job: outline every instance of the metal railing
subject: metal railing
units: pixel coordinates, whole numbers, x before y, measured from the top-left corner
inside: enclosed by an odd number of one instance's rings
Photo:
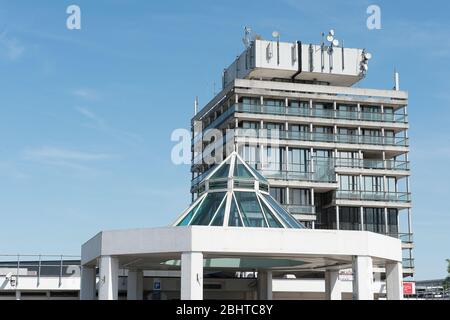
[[[373,121],[397,123],[408,123],[407,115],[398,113],[383,113],[379,112],[353,111],[336,110],[311,108],[297,107],[271,106],[263,105],[253,105],[240,103],[233,106],[235,112],[244,112],[264,114],[287,115],[311,117],[324,118],[350,120],[356,120]]]
[[[359,135],[337,134],[331,133],[309,132],[278,130],[256,129],[235,129],[235,135],[240,136],[254,138],[261,138],[278,139],[307,141],[324,142],[336,143],[357,144],[383,145],[396,146],[409,146],[409,139],[405,137],[387,137],[377,136]]]
[[[315,215],[316,212],[315,207],[316,206],[310,205],[300,205],[291,204],[283,206],[292,214],[296,214],[311,215]]]
[[[335,166],[338,167],[351,168],[374,169],[400,170],[409,170],[409,161],[387,160],[383,160],[361,159],[354,159],[338,158],[334,158]]]
[[[79,276],[81,271],[81,264],[79,256],[61,255],[0,255],[0,276],[6,276],[10,282],[11,286],[16,287],[19,283],[21,277],[36,277],[38,285],[39,285],[41,277],[50,277],[59,279],[59,285],[61,285],[63,277],[68,277]]]
[[[404,192],[381,192],[383,191],[378,192],[353,190],[340,190],[335,192],[335,199],[348,200],[369,200],[376,201],[399,202],[409,202],[411,201],[410,197],[410,193]]]
[[[413,238],[413,234],[411,233],[388,233],[387,235],[392,237],[400,239],[402,243],[405,243],[410,244],[414,242]]]

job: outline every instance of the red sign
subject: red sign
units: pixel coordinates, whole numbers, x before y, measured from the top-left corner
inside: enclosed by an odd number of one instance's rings
[[[413,282],[404,282],[403,285],[403,291],[404,295],[410,295],[415,294],[415,283]]]

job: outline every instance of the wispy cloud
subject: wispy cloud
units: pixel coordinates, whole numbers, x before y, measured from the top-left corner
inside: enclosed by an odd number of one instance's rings
[[[92,152],[88,152],[79,150],[46,146],[35,148],[28,148],[23,151],[23,159],[47,165],[86,172],[95,173],[97,170],[92,167],[92,163],[117,158],[117,156],[112,154]]]
[[[112,137],[116,139],[132,145],[141,144],[143,140],[142,136],[138,134],[133,132],[120,130],[113,127],[104,119],[91,110],[85,107],[76,107],[77,112],[89,121],[83,125],[86,127],[97,130]]]
[[[73,91],[72,94],[77,97],[87,100],[94,101],[100,100],[101,97],[100,96],[98,92],[94,90],[85,88],[81,88]]]
[[[17,38],[9,36],[7,32],[5,31],[4,31],[0,33],[0,56],[4,56],[7,59],[11,61],[15,61],[19,59],[23,54],[25,50],[24,46]]]

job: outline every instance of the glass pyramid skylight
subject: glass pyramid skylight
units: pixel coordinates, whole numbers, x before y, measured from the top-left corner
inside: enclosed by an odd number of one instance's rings
[[[178,226],[188,226],[192,225],[211,226],[250,227],[273,228],[306,228],[293,217],[269,194],[269,185],[266,179],[242,159],[237,152],[234,152],[220,164],[213,169],[200,183],[203,191],[197,199],[177,220],[173,225]]]

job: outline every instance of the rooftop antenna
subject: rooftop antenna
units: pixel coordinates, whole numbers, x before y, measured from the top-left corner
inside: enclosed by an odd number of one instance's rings
[[[400,89],[399,77],[399,73],[397,71],[395,67],[394,68],[394,89],[395,91],[399,91]]]
[[[199,101],[198,96],[196,96],[194,102],[194,115],[197,115],[198,111]]]
[[[329,63],[330,73],[333,69],[333,57],[334,47],[338,47],[340,43],[338,39],[335,38],[335,31],[334,29],[330,29],[328,35],[326,36],[326,40],[329,42],[328,49],[329,59]],[[324,33],[322,33],[322,38],[324,35]]]
[[[360,65],[360,69],[363,76],[364,75],[367,73],[368,69],[368,62],[371,58],[372,60],[372,54],[366,51],[366,49],[363,49],[362,54],[362,60]]]
[[[277,41],[277,63],[279,66],[280,62],[280,33],[277,31],[273,31],[272,33],[272,37],[276,39]]]
[[[244,36],[242,40],[245,47],[247,50],[251,45],[252,41],[256,40],[255,39],[255,37],[251,28],[247,26],[245,26],[244,29]]]

